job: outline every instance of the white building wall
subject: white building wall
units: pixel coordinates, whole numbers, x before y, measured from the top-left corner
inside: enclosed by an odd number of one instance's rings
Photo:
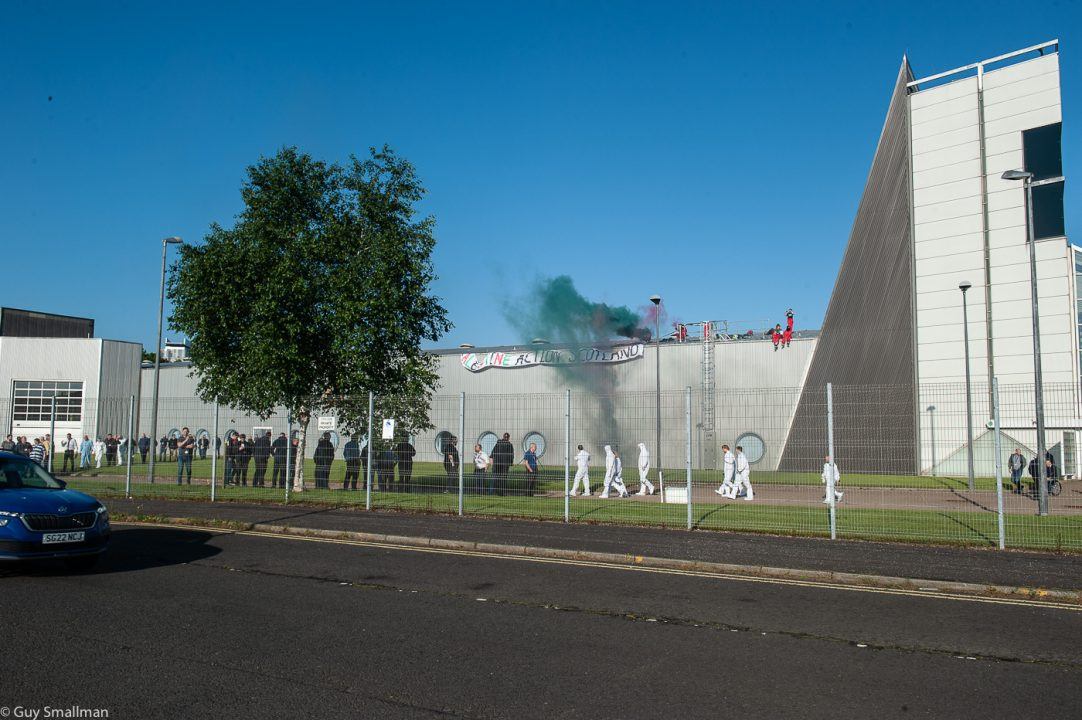
[[[964,394],[947,399],[937,384],[965,382],[962,298],[957,284],[964,279],[973,283],[968,299],[974,418],[979,431],[991,414],[988,399],[988,336],[992,334],[994,371],[1002,386],[1033,385],[1030,280],[1023,183],[1001,180],[1004,171],[1023,167],[1022,131],[1062,121],[1058,53],[1053,53],[987,72],[983,76],[983,95],[990,289],[987,293],[981,171],[978,77],[968,77],[910,95],[913,183],[913,226],[917,357],[924,467],[931,463],[930,429],[925,411],[928,404],[939,404],[940,418],[964,422]],[[1078,341],[1074,310],[1074,267],[1067,238],[1051,238],[1036,243],[1043,372],[1046,386],[1078,387]],[[946,458],[964,439],[939,434],[936,458]],[[1049,417],[1049,425],[1070,423],[1071,408],[1057,395],[1061,418]],[[1003,418],[1005,426],[1026,426],[1033,420],[1020,416]],[[985,302],[991,297],[991,324]]]
[[[99,389],[101,350],[102,340],[95,338],[44,338],[0,337],[0,390],[2,399],[4,434],[23,435],[33,438],[49,432],[49,423],[14,423],[12,413],[13,383],[17,380],[83,381],[83,409],[81,422],[57,423],[56,432],[61,438],[69,431],[74,437],[83,433],[93,435],[97,432],[97,408],[95,402]]]

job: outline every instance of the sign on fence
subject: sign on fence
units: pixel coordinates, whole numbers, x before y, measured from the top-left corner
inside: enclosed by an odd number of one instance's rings
[[[393,440],[394,436],[395,423],[395,419],[384,419],[382,423],[382,440]]]
[[[317,428],[319,432],[332,431],[336,429],[336,416],[318,416],[317,421]]]

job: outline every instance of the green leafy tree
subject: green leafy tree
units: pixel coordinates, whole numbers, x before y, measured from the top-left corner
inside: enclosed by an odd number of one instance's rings
[[[328,164],[290,147],[249,167],[241,191],[244,207],[231,229],[213,224],[202,245],[184,246],[170,273],[169,296],[175,307],[169,322],[190,339],[190,359],[198,375],[198,395],[265,417],[284,406],[297,421],[302,449],[311,417],[318,411],[336,414],[344,428],[366,433],[369,390],[378,395],[380,416],[396,417],[400,426],[415,432],[431,427],[428,410],[437,379],[434,358],[420,350],[422,340],[435,341],[451,328],[446,311],[431,291],[434,218],[418,215],[416,205],[426,193],[411,164],[386,146],[363,160],[353,157],[345,164]],[[303,453],[298,453],[293,482],[295,490],[304,490]]]

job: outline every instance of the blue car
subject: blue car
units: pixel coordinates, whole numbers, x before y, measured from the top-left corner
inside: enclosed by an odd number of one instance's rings
[[[107,546],[111,533],[108,511],[98,500],[81,492],[66,489],[65,483],[57,479],[36,463],[21,455],[0,451],[0,561],[47,559],[63,559],[72,569],[90,569]]]

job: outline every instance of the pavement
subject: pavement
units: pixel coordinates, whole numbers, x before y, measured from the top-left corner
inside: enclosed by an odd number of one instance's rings
[[[1030,604],[924,597],[446,552],[369,546],[329,540],[117,524],[113,544],[97,572],[72,574],[51,565],[0,569],[6,611],[0,615],[5,652],[0,653],[0,711],[52,708],[106,709],[110,718],[590,718],[940,718],[1015,717],[1076,718],[1082,697],[1082,612]],[[518,523],[557,541],[562,531],[542,524]],[[308,514],[309,522],[340,523],[338,512]],[[403,519],[372,515],[366,522],[389,524]],[[236,516],[254,512],[248,507],[220,506]],[[706,533],[670,533],[701,543]],[[258,508],[261,515],[283,514],[283,508]],[[456,521],[464,534],[474,521]]]
[[[130,515],[192,518],[217,521],[461,541],[601,553],[798,570],[835,572],[965,583],[1082,591],[1082,555],[971,548],[747,534],[700,530],[693,531],[575,523],[502,519],[275,504],[134,499],[109,499],[110,510]]]

